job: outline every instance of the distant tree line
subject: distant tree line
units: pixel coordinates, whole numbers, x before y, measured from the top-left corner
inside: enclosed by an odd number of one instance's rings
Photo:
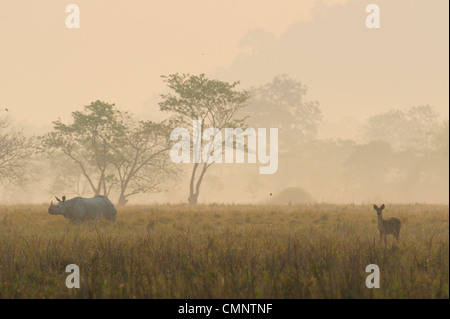
[[[411,199],[418,193],[429,193],[429,198],[438,200],[448,194],[449,166],[449,120],[442,120],[431,105],[415,106],[405,110],[392,110],[369,117],[361,129],[360,139],[317,139],[318,129],[322,119],[319,102],[306,100],[307,88],[303,83],[286,75],[278,75],[269,83],[246,90],[238,89],[239,82],[230,83],[208,78],[204,75],[173,74],[162,77],[169,91],[161,96],[159,108],[170,116],[161,122],[139,119],[129,112],[103,101],[95,101],[72,113],[69,123],[57,118],[53,123],[53,130],[37,138],[25,136],[22,131],[14,129],[6,115],[0,116],[0,180],[22,185],[33,179],[32,161],[39,155],[39,161],[46,160],[53,171],[50,190],[70,191],[82,195],[106,195],[117,194],[117,204],[124,205],[135,195],[168,190],[184,173],[189,173],[189,204],[197,203],[205,176],[213,163],[191,163],[187,172],[185,166],[176,165],[170,161],[169,151],[175,142],[170,139],[172,128],[181,126],[192,129],[192,120],[202,120],[204,129],[214,126],[220,130],[229,127],[279,127],[279,171],[273,176],[263,177],[270,181],[271,188],[283,194],[275,198],[289,202],[297,196],[312,202],[313,198],[321,200],[321,193],[331,194],[346,201],[391,193],[400,198]],[[264,182],[261,176],[242,175],[238,179],[244,183],[248,180],[262,186]],[[440,189],[434,198],[431,190]]]

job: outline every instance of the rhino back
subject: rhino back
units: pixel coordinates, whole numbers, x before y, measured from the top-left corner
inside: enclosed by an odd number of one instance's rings
[[[70,219],[72,220],[83,219],[85,218],[87,213],[86,208],[83,203],[83,198],[79,197],[77,197],[66,201],[66,206],[67,204],[68,209],[65,215],[65,217]]]
[[[102,196],[98,196],[91,198],[83,198],[83,203],[87,213],[85,218],[92,219],[97,219],[102,217],[110,219],[115,219],[116,214],[117,212],[114,206],[110,200],[106,197]]]

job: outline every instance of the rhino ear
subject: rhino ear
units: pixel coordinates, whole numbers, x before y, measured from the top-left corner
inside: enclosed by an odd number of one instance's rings
[[[62,202],[61,201],[56,195],[55,197],[58,202]]]
[[[64,196],[66,195],[62,196],[62,201],[64,202],[66,200],[66,196]]]

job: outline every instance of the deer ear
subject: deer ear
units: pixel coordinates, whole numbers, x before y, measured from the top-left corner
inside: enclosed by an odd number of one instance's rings
[[[373,207],[376,211],[378,209],[377,205],[374,204]]]
[[[384,209],[385,207],[384,203],[383,205],[382,203],[381,209]]]

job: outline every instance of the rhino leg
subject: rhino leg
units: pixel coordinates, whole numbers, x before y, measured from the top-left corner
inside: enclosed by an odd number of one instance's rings
[[[78,217],[75,217],[71,219],[71,222],[74,224],[78,224],[82,223],[83,219],[82,221],[82,218]]]
[[[109,214],[108,216],[107,214],[107,219],[114,222],[116,221],[116,215],[114,214]]]

